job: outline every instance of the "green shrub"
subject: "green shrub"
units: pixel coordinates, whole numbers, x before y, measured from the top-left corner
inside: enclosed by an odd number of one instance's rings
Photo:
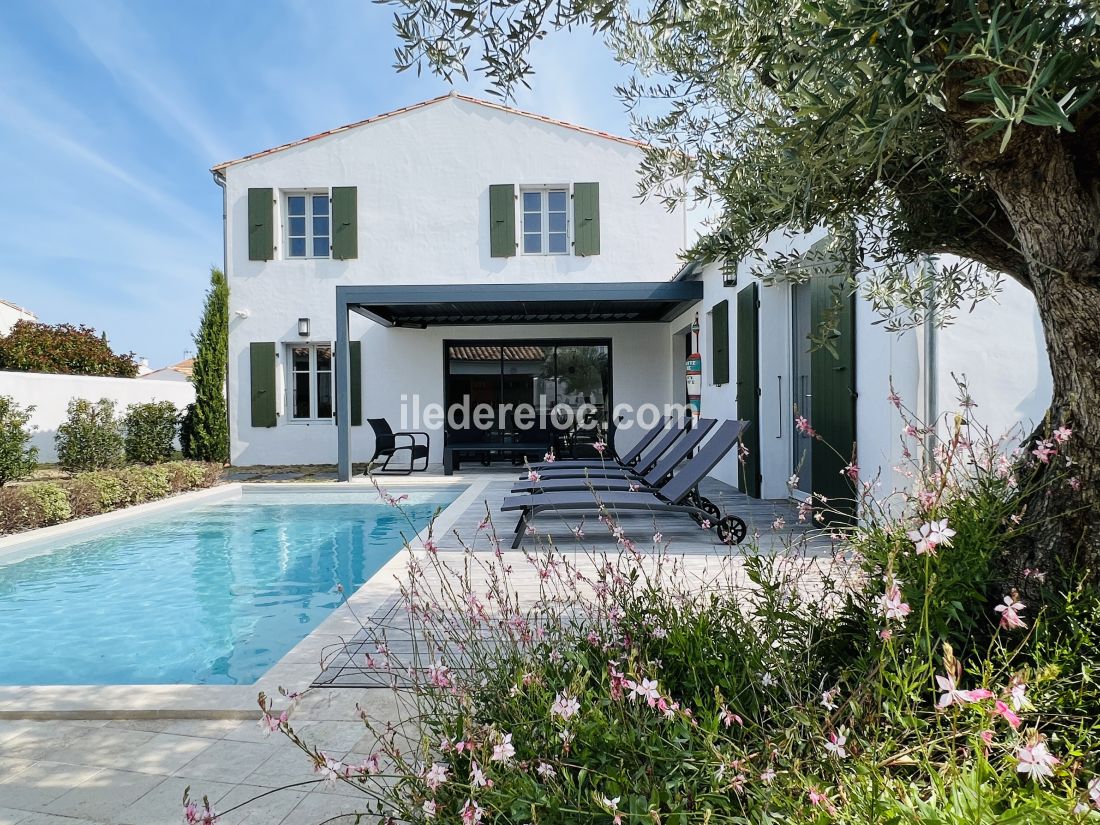
[[[142,466],[126,468],[119,473],[127,492],[128,498],[132,503],[141,503],[165,497],[173,492],[168,469],[163,466]]]
[[[123,422],[125,433],[125,452],[126,460],[134,463],[153,464],[169,460],[172,455],[180,417],[179,412],[170,401],[141,403],[129,406]]]
[[[38,448],[30,445],[31,432],[28,426],[30,415],[34,410],[34,406],[22,407],[11,397],[0,395],[0,487],[9,482],[19,480],[31,474],[37,466]]]
[[[0,336],[0,370],[81,375],[136,377],[138,366],[134,354],[117,354],[112,351],[105,337],[89,327],[66,324],[51,325],[28,321],[18,321],[6,336]]]
[[[117,471],[97,471],[80,474],[69,482],[68,491],[74,517],[83,517],[108,512],[131,503],[130,493]]]
[[[115,414],[115,402],[105,398],[96,403],[80,398],[74,398],[69,402],[67,419],[59,428],[55,438],[60,466],[69,473],[78,473],[121,466],[124,459],[124,448],[122,427]]]
[[[30,527],[37,527],[55,524],[67,520],[71,517],[71,509],[66,491],[61,487],[52,483],[36,483],[24,486],[20,490],[24,499],[24,520]]]
[[[226,277],[219,269],[211,268],[211,279],[198,332],[195,336],[196,350],[192,379],[195,389],[195,403],[188,409],[185,457],[200,460],[222,463],[229,461],[229,437],[227,405],[225,395],[228,365],[228,337],[229,289]]]
[[[199,462],[180,461],[166,463],[162,466],[168,474],[171,487],[173,492],[181,492],[212,486],[220,477],[221,469],[218,465]]]

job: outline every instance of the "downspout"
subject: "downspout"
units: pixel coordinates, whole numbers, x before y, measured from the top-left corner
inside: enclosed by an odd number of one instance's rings
[[[225,174],[222,170],[211,169],[214,181],[222,190],[223,253],[223,263],[222,272],[228,285],[229,281],[228,264],[228,235],[227,212],[227,190]],[[228,368],[223,388],[225,401],[227,433],[229,437],[230,449],[232,444],[232,417],[230,412],[231,406],[231,401],[228,384]],[[233,458],[230,454],[230,463]],[[227,359],[229,354],[227,346]]]
[[[935,288],[931,283],[926,290],[925,301],[925,333],[924,337],[925,375],[925,392],[923,416],[928,433],[925,438],[925,463],[926,472],[931,472],[933,468],[934,445],[936,440],[935,425],[938,414],[938,334],[936,318]]]
[[[222,271],[228,280],[228,257],[227,249],[228,237],[227,214],[227,192],[226,179],[224,173],[220,170],[214,169],[211,170],[214,181],[222,190],[223,253],[223,264]]]

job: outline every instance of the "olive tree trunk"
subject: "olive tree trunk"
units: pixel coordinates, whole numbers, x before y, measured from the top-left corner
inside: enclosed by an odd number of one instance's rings
[[[1100,583],[1100,197],[1096,179],[1066,145],[1066,137],[1046,128],[1024,131],[999,158],[976,159],[1009,218],[1027,270],[1016,276],[1033,291],[1044,332],[1054,388],[1048,419],[1026,445],[1032,460],[1035,441],[1059,426],[1070,427],[1072,435],[1046,463],[1038,462],[1037,477],[1047,483],[1025,503],[1025,523],[1033,527],[1026,540],[1018,543],[1001,566],[1011,582],[1026,584],[1020,575],[1025,568],[1037,569],[1063,585],[1084,577]]]

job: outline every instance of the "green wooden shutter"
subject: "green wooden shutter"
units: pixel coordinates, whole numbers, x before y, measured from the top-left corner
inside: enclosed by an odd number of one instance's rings
[[[267,428],[276,426],[276,351],[274,342],[250,342],[251,422],[253,427],[263,427]]]
[[[594,182],[588,183],[575,183],[573,187],[574,239],[574,253],[579,256],[588,256],[600,254],[599,184]]]
[[[490,250],[492,257],[513,257],[516,253],[515,214],[515,184],[497,184],[489,187]]]
[[[751,422],[742,437],[742,442],[748,453],[740,462],[740,489],[748,495],[759,499],[761,492],[759,385],[758,283],[752,282],[737,293],[736,346],[737,379],[736,388],[737,418]]]
[[[823,272],[811,278],[811,335],[827,335],[829,346],[813,348],[810,355],[811,371],[811,424],[821,437],[812,441],[812,489],[829,499],[829,508],[854,513],[854,486],[842,472],[850,457],[854,459],[856,439],[856,398],[854,297],[846,285],[847,276],[841,268],[830,273]]]
[[[349,345],[350,391],[350,426],[362,426],[362,368],[361,341],[350,341]]]
[[[331,191],[332,239],[332,258],[340,260],[357,259],[357,188],[353,186],[333,187]]]
[[[728,301],[724,300],[714,306],[710,313],[712,374],[712,384],[717,385],[727,384],[729,380],[729,341],[728,318]]]
[[[273,188],[248,188],[248,247],[250,260],[272,260],[274,256]]]

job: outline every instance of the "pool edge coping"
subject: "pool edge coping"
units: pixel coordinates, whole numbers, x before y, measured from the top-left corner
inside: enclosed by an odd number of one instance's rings
[[[361,628],[357,616],[367,619],[399,589],[395,575],[405,569],[408,551],[402,548],[316,627],[267,670],[253,685],[0,685],[0,720],[97,719],[250,719],[258,717],[257,695],[261,691],[276,697],[280,686],[303,691],[321,671],[320,659],[324,648],[352,636]],[[438,485],[467,485],[457,498],[441,511],[432,526],[435,535],[448,532],[461,515],[478,500],[491,479],[487,477],[463,477],[455,475]],[[268,489],[273,492],[286,489],[319,490],[337,485],[346,490],[361,486],[336,482],[274,483],[256,482],[233,482],[196,492],[210,494],[215,490],[227,498],[254,488]],[[146,505],[136,505],[128,509],[78,520],[85,527],[91,519],[127,514]],[[415,479],[385,479],[384,486],[407,487],[417,486]],[[422,554],[420,547],[425,537],[423,529],[410,542],[414,554]],[[187,493],[153,502],[149,505],[178,504]],[[158,511],[146,509],[130,517],[138,517]],[[124,519],[115,519],[95,525],[109,526]],[[5,549],[0,543],[0,560],[4,561]],[[37,539],[67,535],[68,531]],[[183,503],[217,497],[210,495]]]

